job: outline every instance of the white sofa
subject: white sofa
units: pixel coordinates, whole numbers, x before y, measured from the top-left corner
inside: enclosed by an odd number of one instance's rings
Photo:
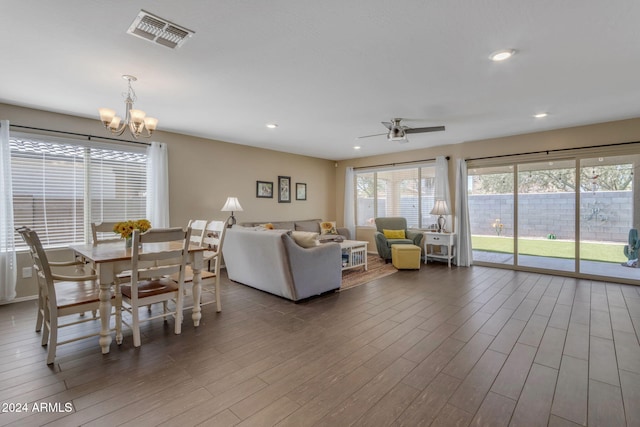
[[[260,230],[235,226],[227,231],[223,248],[223,254],[229,279],[294,301],[300,300],[339,288],[341,284],[341,249],[338,243],[326,243],[310,248],[304,248],[298,245],[285,230]]]

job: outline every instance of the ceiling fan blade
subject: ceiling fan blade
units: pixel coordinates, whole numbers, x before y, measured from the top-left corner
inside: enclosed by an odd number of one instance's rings
[[[445,126],[435,126],[431,127],[413,128],[409,128],[405,130],[405,133],[409,134],[414,133],[433,132],[438,131],[443,131],[445,130]]]
[[[387,135],[387,133],[383,133],[379,134],[375,134],[362,136],[360,136],[355,139],[359,139],[373,137],[378,136]]]
[[[393,125],[391,122],[381,122],[386,128],[390,130]]]

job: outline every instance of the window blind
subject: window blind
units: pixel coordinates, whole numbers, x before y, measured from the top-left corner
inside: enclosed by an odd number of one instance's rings
[[[26,225],[37,231],[45,247],[62,247],[74,243],[89,242],[89,222],[113,221],[123,219],[137,219],[145,217],[146,205],[146,154],[136,147],[129,151],[118,144],[113,147],[97,146],[90,142],[67,142],[57,139],[21,137],[11,136],[10,140],[14,206],[14,222],[16,226]],[[17,248],[25,247],[24,242],[16,236]]]

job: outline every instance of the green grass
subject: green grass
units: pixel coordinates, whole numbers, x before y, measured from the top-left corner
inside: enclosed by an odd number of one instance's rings
[[[518,246],[519,253],[523,255],[543,256],[545,257],[573,259],[575,256],[575,242],[559,240],[533,239],[519,239]],[[619,263],[627,261],[623,251],[624,244],[606,243],[599,243],[583,242],[580,247],[580,256],[584,260]],[[474,250],[503,253],[513,253],[513,238],[493,236],[472,236],[472,246]]]

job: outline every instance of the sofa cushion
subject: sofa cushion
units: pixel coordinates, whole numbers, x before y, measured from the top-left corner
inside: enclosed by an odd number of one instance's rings
[[[318,242],[317,244],[318,232],[298,231],[292,231],[291,236],[298,245],[304,248],[308,248],[317,246]]]
[[[323,235],[337,235],[338,233],[336,227],[336,222],[334,221],[325,221],[320,223],[320,228],[322,236]]]
[[[393,244],[413,244],[413,241],[409,239],[387,239],[387,244],[390,249]]]
[[[319,223],[317,220],[305,220],[303,221],[296,221],[295,224],[295,230],[298,231],[302,231],[319,233],[320,232],[320,228]]]
[[[284,221],[282,222],[272,222],[271,224],[273,225],[274,229],[278,229],[295,230],[295,225],[293,221]]]

